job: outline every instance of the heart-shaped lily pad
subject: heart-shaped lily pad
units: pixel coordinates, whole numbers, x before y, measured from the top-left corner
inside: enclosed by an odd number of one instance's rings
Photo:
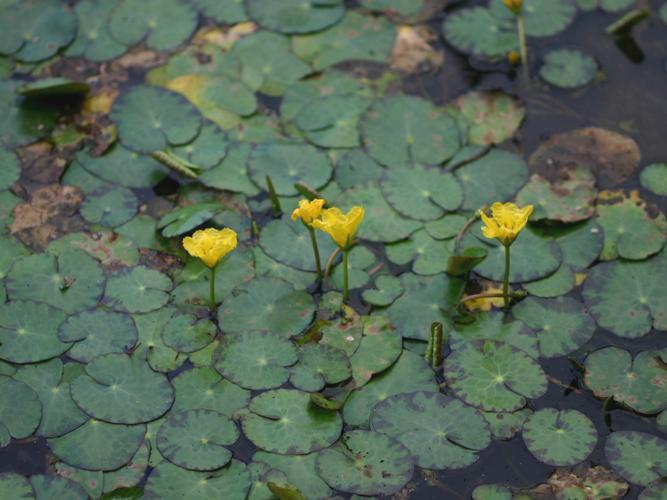
[[[597,445],[597,432],[592,422],[582,413],[576,410],[563,410],[559,411],[553,408],[545,408],[536,412],[527,419],[523,428],[523,438],[526,445],[532,454],[541,461],[547,464],[558,466],[574,465],[586,459]]]
[[[105,302],[115,310],[136,313],[150,312],[164,306],[169,300],[168,292],[172,289],[172,282],[167,276],[156,270],[141,266],[121,271],[109,278],[105,292]]]
[[[466,53],[491,59],[498,59],[503,57],[509,52],[518,50],[518,39],[511,20],[499,18],[493,15],[488,8],[481,7],[476,7],[468,9],[460,9],[447,16],[442,28],[445,39],[458,50]]]
[[[444,373],[451,390],[466,403],[488,411],[513,411],[524,406],[527,398],[537,398],[547,391],[547,378],[539,364],[522,351],[506,343],[485,340],[471,343],[455,351],[445,359]]]
[[[305,454],[328,447],[339,438],[342,427],[342,420],[339,413],[322,409],[312,404],[308,393],[290,389],[279,389],[265,392],[255,397],[248,406],[251,412],[242,418],[243,431],[247,438],[258,447],[269,452],[284,454]]]
[[[35,492],[35,498],[66,498],[69,500],[87,500],[89,497],[84,488],[72,480],[66,478],[53,475],[45,475],[39,474],[30,477],[30,482]]]
[[[84,0],[74,5],[74,11],[77,17],[79,28],[77,36],[73,42],[67,49],[66,54],[75,57],[82,56],[91,61],[106,61],[111,60],[123,54],[127,47],[113,38],[108,30],[108,23],[114,10],[119,5],[119,0]]]
[[[523,121],[525,114],[525,109],[521,101],[502,92],[486,92],[472,91],[454,100],[453,105],[459,114],[466,129],[469,143],[479,145],[499,144],[513,137]]]
[[[215,324],[211,321],[206,319],[199,319],[192,314],[186,313],[176,313],[165,326],[162,332],[162,338],[165,344],[176,351],[187,353],[194,352],[204,348],[211,343],[217,332]]]
[[[116,145],[102,157],[93,157],[87,152],[83,151],[78,154],[75,161],[88,172],[105,181],[130,188],[147,188],[152,187],[165,177],[165,169],[155,160],[149,156],[139,154],[125,148],[120,145]],[[68,172],[74,168],[70,166]]]
[[[253,456],[253,462],[267,464],[275,470],[282,472],[286,477],[289,483],[298,488],[306,498],[317,500],[323,500],[331,497],[331,490],[327,484],[319,477],[316,471],[316,459],[318,452],[302,455],[282,455],[271,453],[259,450]]]
[[[299,363],[291,369],[290,382],[297,388],[304,391],[313,392],[321,390],[327,384],[336,384],[347,380],[351,375],[350,363],[344,351],[325,344],[306,344],[298,350]]]
[[[278,2],[271,0],[246,0],[245,6],[248,15],[260,25],[268,30],[291,34],[298,33],[307,33],[319,31],[338,22],[345,12],[343,0],[285,0]]]
[[[393,438],[377,432],[358,430],[345,433],[339,444],[320,453],[317,458],[317,472],[333,488],[337,490],[362,495],[390,495],[401,489],[411,478],[413,473],[414,463],[409,450]]]
[[[217,371],[210,367],[199,367],[182,373],[172,379],[175,395],[175,401],[171,412],[195,409],[203,409],[215,411],[231,417],[236,411],[246,406],[250,399],[250,392],[223,378]]]
[[[569,0],[524,0],[522,8],[522,12],[525,20],[525,30],[527,35],[533,37],[543,37],[552,36],[566,29],[573,20],[577,10],[573,2]],[[513,20],[514,16],[504,4],[502,0],[490,0],[489,9],[494,16],[508,20]]]
[[[232,453],[225,447],[233,444],[239,438],[239,432],[233,421],[223,414],[210,410],[199,409],[173,413],[163,422],[158,431],[156,438],[156,442],[161,454],[172,463],[189,470],[205,471],[218,469],[228,463],[232,457]]]
[[[7,145],[20,145],[32,142],[50,132],[54,125],[58,114],[58,108],[42,103],[30,102],[16,95],[16,91],[21,84],[17,81],[0,81],[0,126],[0,139]]]
[[[539,71],[541,78],[552,85],[563,88],[574,88],[584,86],[591,82],[594,78],[598,70],[598,66],[594,58],[582,51],[576,50],[561,49],[548,52],[544,57],[544,62]]]
[[[391,366],[402,353],[402,337],[382,314],[363,318],[363,326],[362,335],[358,346],[350,356],[353,377],[357,387],[363,386],[376,374],[380,373]]]
[[[371,420],[371,428],[375,431],[387,434],[397,439],[416,457],[416,465],[428,469],[458,469],[468,466],[477,461],[479,452],[490,444],[490,434],[487,423],[477,410],[464,405],[461,401],[433,392],[413,392],[392,396],[375,406]]]
[[[247,20],[248,18],[245,12],[243,0],[193,0],[194,5],[199,9],[202,14],[224,24],[236,24]]]
[[[362,293],[363,300],[368,303],[377,306],[387,306],[394,302],[403,292],[403,288],[400,279],[394,276],[383,274],[377,277],[374,282],[374,288],[364,290]]]
[[[412,271],[416,274],[429,276],[441,273],[447,270],[448,264],[448,260],[452,253],[451,250],[453,245],[449,242],[444,242],[433,238],[426,230],[422,229],[417,231],[411,235],[409,239],[386,246],[387,257],[392,262],[400,265],[404,265],[412,262]]]
[[[129,221],[137,212],[139,203],[136,197],[130,190],[119,187],[102,187],[87,195],[81,207],[81,214],[85,220],[93,224],[100,224],[107,227],[113,227],[121,225]]]
[[[36,392],[32,390],[30,386],[22,382],[0,374],[0,423],[8,432],[10,436],[16,439],[22,439],[31,435],[37,428],[40,422],[42,415],[42,406]]]
[[[667,475],[667,441],[647,433],[634,431],[616,431],[609,435],[605,444],[605,454],[612,467],[627,480],[640,485],[646,486],[658,480]]]
[[[109,493],[120,488],[131,488],[136,486],[143,481],[148,464],[150,452],[151,453],[150,444],[147,438],[129,462],[124,466],[114,471],[104,473],[103,480],[103,493]]]
[[[649,350],[640,352],[633,358],[630,353],[617,347],[606,347],[591,353],[585,361],[585,383],[594,393],[597,397],[604,398],[613,397],[615,401],[624,404],[641,413],[654,414],[659,412],[667,407],[667,392],[664,388],[667,383],[667,374],[658,352]]]
[[[86,375],[79,376],[71,383],[71,394],[76,404],[88,414],[97,419],[112,423],[133,424],[151,421],[163,415],[171,406],[174,400],[172,388],[165,376],[152,371],[145,361],[122,354],[106,354],[96,358],[86,365]]]
[[[667,163],[657,163],[646,166],[640,173],[640,182],[642,186],[654,193],[661,196],[667,196]]]
[[[180,146],[173,148],[175,154],[202,169],[207,170],[219,164],[227,154],[228,145],[225,132],[219,127],[212,123],[205,123],[202,127],[199,134],[194,141],[186,145]],[[251,113],[255,111],[255,106],[252,106]]]
[[[164,373],[172,371],[178,368],[186,361],[187,357],[185,354],[178,353],[164,344],[161,335],[163,329],[174,313],[171,308],[164,307],[145,314],[134,314],[133,318],[137,328],[138,334],[138,341],[133,353],[133,357],[140,359],[145,359],[153,370]]]
[[[19,160],[15,154],[1,147],[0,148],[0,164],[1,168],[0,175],[0,189],[7,189],[20,178],[21,166]]]
[[[31,499],[35,499],[35,492],[28,479],[16,473],[10,472],[5,472],[0,475],[0,494],[4,498],[20,499],[24,498]]]
[[[198,180],[207,186],[217,189],[242,193],[251,196],[258,194],[259,190],[251,180],[248,175],[248,161],[252,148],[251,144],[233,144],[220,164],[201,174]]]
[[[526,419],[533,413],[531,409],[527,408],[522,409],[514,412],[481,412],[488,423],[492,436],[494,440],[510,440],[521,430]]]

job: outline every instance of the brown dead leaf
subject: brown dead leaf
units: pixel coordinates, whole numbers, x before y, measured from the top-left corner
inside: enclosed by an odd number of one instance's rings
[[[201,28],[195,35],[192,41],[192,45],[197,46],[202,46],[208,44],[216,45],[226,51],[230,49],[238,40],[255,32],[258,28],[257,24],[250,22],[244,22],[228,27],[219,27],[215,26]]]
[[[118,67],[125,69],[134,68],[145,69],[149,69],[162,64],[166,62],[168,56],[166,53],[162,53],[150,50],[140,49],[127,53],[115,60],[112,64],[112,74],[116,67]]]
[[[77,214],[78,208],[84,197],[83,193],[78,187],[55,184],[38,189],[33,193],[29,202],[25,202],[16,206],[13,212],[14,219],[9,228],[11,233],[15,235],[26,244],[36,248],[43,249],[52,241],[63,235],[82,230],[86,225]]]
[[[618,474],[601,466],[596,466],[586,470],[581,467],[570,470],[562,469],[557,471],[549,478],[548,482],[554,495],[558,498],[565,498],[562,493],[568,493],[564,490],[573,489],[577,489],[586,495],[587,500],[597,500],[623,498],[628,491],[628,483],[623,480]]]
[[[51,142],[41,141],[16,150],[22,164],[22,181],[29,181],[41,184],[50,184],[58,182],[74,151],[68,149],[60,150],[55,149]]]
[[[554,135],[540,146],[530,157],[529,162],[530,168],[552,182],[557,179],[562,168],[575,166],[586,167],[594,173],[600,187],[605,188],[616,186],[622,183],[632,175],[639,165],[641,157],[638,145],[633,139],[613,131],[595,127],[588,127]]]
[[[444,63],[444,53],[431,46],[430,42],[437,40],[437,34],[426,26],[409,26],[399,26],[391,56],[390,64],[391,68],[409,73],[433,71],[442,67]]]

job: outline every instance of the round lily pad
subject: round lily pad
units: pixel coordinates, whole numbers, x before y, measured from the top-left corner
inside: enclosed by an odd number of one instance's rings
[[[15,154],[1,147],[0,148],[0,189],[7,189],[20,178],[21,166],[19,160]]]
[[[294,364],[297,360],[297,352],[292,343],[281,336],[269,332],[249,331],[241,334],[225,335],[216,353],[216,369],[229,380],[243,387],[250,389],[267,389],[278,387],[289,379],[289,371],[286,367]]]
[[[461,401],[433,392],[414,392],[395,395],[381,402],[374,408],[371,420],[371,429],[389,435],[399,440],[416,458],[416,465],[428,469],[457,469],[465,467],[477,461],[479,451],[487,447],[491,441],[488,425],[479,412],[473,408],[464,405]]]
[[[561,88],[575,88],[587,85],[593,80],[598,70],[598,66],[595,60],[589,55],[581,51],[577,50],[560,49],[548,52],[544,57],[544,62],[539,71],[542,78],[548,83]]]
[[[132,424],[152,421],[162,415],[171,407],[174,399],[172,388],[165,376],[152,371],[145,361],[122,354],[106,354],[96,358],[86,365],[86,374],[78,377],[71,383],[71,395],[78,406],[94,418],[113,423]]]
[[[20,499],[24,498],[31,499],[35,498],[35,491],[30,483],[28,479],[16,473],[10,472],[5,472],[0,474],[0,497],[11,499]]]
[[[169,299],[168,293],[172,287],[172,282],[167,276],[156,270],[142,266],[138,266],[118,273],[109,278],[105,292],[105,302],[114,309],[120,311],[125,311],[133,313],[153,311],[165,305]]]
[[[120,139],[124,146],[142,153],[151,153],[155,151],[167,149],[171,145],[179,145],[187,143],[194,139],[199,132],[201,124],[201,118],[197,111],[185,98],[178,94],[158,87],[139,85],[124,92],[114,103],[111,116],[117,126]],[[156,10],[164,10],[159,5]]]
[[[667,196],[667,163],[657,163],[646,166],[640,173],[640,183],[647,189],[655,194],[662,196]]]
[[[114,470],[124,465],[132,458],[143,442],[146,431],[146,425],[118,425],[91,419],[81,426],[69,433],[59,437],[49,439],[48,444],[56,457],[73,466],[89,470]]]
[[[124,353],[136,344],[138,336],[134,322],[124,314],[99,310],[81,312],[68,318],[65,322],[61,324],[58,330],[58,338],[64,342],[76,342],[68,354],[72,359],[83,362],[88,362],[98,355],[110,353]]]
[[[172,379],[175,395],[175,400],[172,411],[179,411],[195,409],[201,409],[212,410],[231,417],[236,411],[246,406],[250,399],[250,392],[223,378],[217,371],[210,367],[199,367],[182,373]]]
[[[389,275],[384,275],[384,274],[377,277],[374,283],[374,288],[364,290],[362,293],[363,300],[368,303],[377,306],[386,306],[392,303],[402,294],[403,290],[401,282],[399,278]]]
[[[151,444],[147,438],[151,431],[147,431],[146,441],[141,446],[130,461],[124,466],[114,471],[104,473],[103,480],[103,492],[108,493],[121,488],[131,488],[136,486],[143,481],[149,460],[149,456],[152,450],[150,448]]]
[[[547,378],[539,364],[522,351],[508,344],[487,340],[473,342],[456,350],[445,359],[444,370],[445,377],[452,391],[465,402],[487,411],[513,411],[524,406],[527,398],[537,398],[547,391]]]
[[[40,422],[42,415],[42,406],[37,394],[25,383],[0,374],[0,422],[7,430],[11,436],[16,439],[22,439],[31,435],[37,428]]]
[[[482,414],[489,424],[490,430],[494,440],[510,440],[521,430],[525,421],[533,412],[528,408],[524,408],[514,412],[482,412]]]
[[[77,17],[79,27],[77,36],[73,42],[67,49],[66,54],[73,57],[82,56],[91,61],[106,61],[111,60],[123,54],[127,48],[112,37],[108,29],[108,23],[112,13],[118,4],[119,0],[86,0],[77,3],[74,7],[74,11]]]
[[[166,373],[174,370],[181,366],[186,360],[187,356],[172,349],[165,345],[162,339],[161,334],[164,327],[175,312],[170,308],[164,307],[145,314],[136,314],[132,316],[137,327],[138,335],[138,341],[133,353],[133,357],[146,360],[152,369],[159,372]]]
[[[467,130],[467,134],[470,144],[482,145],[499,144],[513,137],[519,128],[525,116],[525,108],[519,99],[508,95],[503,92],[485,92],[471,91],[456,99],[453,103],[454,108],[458,111]]]
[[[217,332],[215,325],[212,321],[205,319],[199,319],[194,315],[187,313],[176,313],[165,326],[162,332],[162,338],[165,344],[176,351],[187,353],[198,351],[211,343]]]
[[[512,492],[505,486],[498,484],[482,484],[474,488],[472,492],[472,500],[513,500]]]
[[[432,238],[426,230],[419,230],[414,233],[406,240],[386,246],[387,257],[392,262],[400,265],[404,265],[412,262],[412,270],[415,274],[424,275],[434,275],[446,271],[448,264],[448,260],[451,254],[451,246],[450,242],[445,242]]]
[[[54,125],[59,113],[58,108],[42,103],[29,102],[15,94],[21,83],[14,81],[0,81],[0,115],[2,119],[0,123],[0,138],[7,146],[20,145],[32,142],[36,139],[42,137],[50,132]]]
[[[667,274],[667,255],[661,255],[644,262],[630,262],[624,261],[599,264],[592,268],[584,284],[583,295],[591,314],[599,325],[622,337],[635,338],[649,333],[652,327],[659,330],[667,330],[667,321],[666,304],[662,298],[667,294],[665,281],[654,277]]]
[[[468,54],[494,59],[503,58],[508,52],[518,50],[518,42],[516,33],[514,29],[514,23],[510,20],[499,18],[493,15],[488,8],[475,7],[468,9],[461,9],[452,13],[446,17],[442,30],[446,40],[457,49]]]
[[[343,0],[285,0],[278,2],[271,0],[246,0],[245,6],[248,15],[260,25],[267,29],[289,34],[300,33],[307,33],[319,31],[338,22],[345,12]]]
[[[380,163],[387,166],[396,166],[411,165],[415,163],[436,165],[440,164],[453,156],[460,147],[459,131],[455,121],[440,109],[435,107],[429,102],[413,96],[402,95],[385,98],[376,102],[367,112],[361,124],[363,142],[369,154]]]
[[[615,401],[624,404],[641,413],[654,414],[659,412],[667,407],[667,391],[663,390],[667,382],[667,375],[658,353],[654,351],[642,351],[633,358],[629,352],[616,347],[606,347],[591,353],[587,358],[585,364],[585,382],[587,387],[592,390],[597,397],[604,398],[613,397]]]
[[[218,165],[202,173],[199,177],[199,181],[206,186],[218,189],[242,193],[251,196],[258,194],[259,190],[249,178],[247,164],[252,148],[250,144],[237,143],[230,146],[226,156]]]
[[[75,161],[88,172],[105,181],[130,188],[149,188],[155,185],[165,177],[165,169],[155,160],[149,156],[139,154],[125,148],[118,144],[101,157],[93,157],[87,152],[83,151],[78,154]]]
[[[371,102],[365,95],[332,95],[310,102],[296,116],[295,123],[309,141],[317,146],[333,148],[352,148],[360,145],[358,126],[359,119]]]
[[[265,392],[253,398],[249,406],[250,413],[242,418],[243,431],[247,438],[259,448],[273,453],[288,454],[305,454],[328,447],[339,438],[342,427],[342,420],[339,413],[322,409],[312,404],[308,393],[290,389],[280,389]]]
[[[85,489],[74,481],[67,478],[54,475],[45,475],[39,474],[30,476],[30,482],[35,492],[35,498],[39,499],[58,498],[66,498],[69,500],[87,500],[89,497]]]
[[[350,363],[344,351],[325,344],[307,344],[298,350],[299,363],[291,369],[290,382],[298,389],[310,392],[319,391],[327,384],[336,384],[347,380],[351,375]]]
[[[202,224],[213,218],[215,214],[219,212],[221,208],[218,203],[198,203],[177,208],[166,214],[158,221],[157,226],[161,231],[163,236],[167,238],[178,236],[188,233]]]
[[[35,254],[23,257],[16,261],[7,277],[7,290],[9,297],[13,300],[33,300],[46,303],[71,314],[95,307],[101,295],[105,279],[101,268],[94,259],[81,250],[70,250],[61,253],[57,256],[47,253]]]
[[[227,24],[236,24],[247,20],[248,18],[245,12],[243,0],[193,0],[194,5],[199,9],[202,14],[219,22]]]
[[[30,62],[42,61],[51,57],[75,38],[77,30],[77,18],[71,10],[57,0],[46,0],[39,2],[18,2],[3,9],[2,14],[0,44],[0,53],[12,55],[21,61]]]
[[[102,187],[87,195],[81,207],[81,214],[88,222],[109,227],[115,227],[129,221],[137,213],[138,207],[138,201],[134,194],[129,190],[121,187]]]
[[[345,433],[339,444],[332,448],[322,451],[317,458],[317,472],[331,487],[337,490],[362,495],[390,495],[400,490],[413,476],[414,462],[409,450],[393,438],[377,432],[358,430]]]
[[[210,410],[202,410],[198,409],[181,412],[173,413],[161,424],[156,437],[156,442],[161,454],[172,463],[189,470],[205,471],[218,469],[228,463],[232,457],[232,453],[225,447],[233,444],[239,438],[239,432],[233,421],[223,414]]]
[[[218,310],[219,327],[225,333],[269,332],[286,338],[299,335],[309,324],[315,311],[312,297],[307,292],[300,290],[295,290],[291,284],[282,279],[268,278],[258,278],[236,288],[232,294],[227,296]]]
[[[551,408],[545,408],[536,412],[527,419],[523,428],[523,439],[530,452],[539,460],[549,465],[561,466],[574,465],[586,459],[597,445],[597,432],[592,422],[582,413],[576,410],[559,410]]]
[[[109,22],[109,30],[114,39],[129,47],[135,45],[143,40],[149,48],[160,51],[174,48],[186,40],[195,30],[197,26],[197,13],[189,3],[181,0],[121,0],[118,6],[114,9]]]
[[[362,335],[358,345],[350,357],[353,377],[357,387],[363,386],[376,374],[382,372],[394,364],[402,352],[402,337],[383,315],[364,317]]]
[[[526,34],[531,37],[543,37],[552,36],[566,29],[574,18],[577,10],[573,2],[569,0],[523,0],[522,12],[524,16]],[[513,20],[514,16],[504,4],[502,0],[491,0],[489,8],[493,16],[509,20]]]
[[[541,356],[547,358],[565,355],[576,350],[585,344],[592,337],[596,327],[594,320],[588,314],[584,305],[576,300],[568,297],[560,297],[554,300],[534,298],[530,297],[516,305],[513,309],[513,314],[515,318],[520,320],[535,330],[538,338]]]
[[[310,145],[298,144],[265,143],[257,146],[252,152],[249,160],[251,178],[256,185],[267,190],[266,176],[270,176],[277,194],[287,196],[293,196],[299,194],[293,185],[298,182],[304,183],[314,189],[318,189],[328,182],[332,174],[332,166],[327,156]]]
[[[264,452],[260,450],[253,455],[253,462],[266,464],[284,474],[290,484],[298,488],[306,498],[319,499],[325,499],[331,497],[331,491],[329,487],[318,475],[316,471],[316,459],[318,452],[304,455],[282,455]]]
[[[609,435],[605,444],[605,454],[611,465],[619,474],[632,483],[647,486],[667,475],[667,441],[647,433],[634,431],[616,431]]]
[[[225,132],[219,127],[212,123],[205,123],[196,139],[190,143],[185,145],[172,148],[175,154],[202,169],[207,170],[219,164],[227,154],[228,143]],[[253,105],[251,113],[255,111],[255,105]],[[215,82],[220,85],[219,81]]]
[[[384,196],[392,207],[402,215],[419,220],[434,220],[440,218],[447,211],[456,210],[463,200],[463,192],[457,180],[450,174],[442,172],[438,169],[427,169],[418,165],[411,167],[400,167],[388,169],[383,178],[381,184]]]

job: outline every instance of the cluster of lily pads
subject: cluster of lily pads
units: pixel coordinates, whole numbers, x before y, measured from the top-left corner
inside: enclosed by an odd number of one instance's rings
[[[427,0],[363,0],[352,10],[339,0],[80,0],[71,8],[57,0],[0,0],[0,261],[0,446],[44,438],[52,458],[45,473],[26,477],[13,472],[0,473],[0,498],[80,498],[140,494],[147,498],[218,498],[222,490],[226,499],[325,498],[342,493],[361,496],[390,495],[404,489],[420,469],[455,470],[473,465],[495,441],[520,437],[536,460],[557,468],[585,462],[596,447],[602,447],[609,466],[626,481],[646,488],[641,498],[665,498],[667,448],[667,348],[619,348],[667,326],[667,275],[666,163],[655,163],[640,170],[641,191],[622,188],[641,163],[633,140],[595,127],[553,137],[526,162],[514,144],[526,110],[519,99],[498,91],[470,91],[444,106],[399,91],[404,74],[387,68],[399,31],[427,19],[445,3]],[[647,418],[655,433],[618,429],[603,440],[591,417],[568,406],[536,409],[530,402],[546,394],[550,379],[540,362],[567,356],[580,367],[583,384],[607,408],[611,403]],[[349,255],[350,306],[342,304],[343,269],[333,241],[321,237],[319,250],[328,268],[319,280],[308,231],[289,217],[302,197],[321,199],[344,210],[362,205],[366,214]],[[448,10],[442,29],[446,41],[466,54],[494,59],[516,49],[516,32],[502,0],[491,0],[488,6]],[[504,314],[483,293],[496,291],[504,276],[504,245],[483,237],[477,210],[506,199],[535,207],[529,224],[512,246],[511,288],[529,295]],[[623,10],[629,1],[524,0],[526,30],[529,37],[555,35],[585,9]],[[202,226],[234,229],[239,243],[216,275],[182,249],[181,239]],[[614,178],[599,168],[597,149],[586,157],[578,146],[601,147],[610,140],[622,145],[630,169]],[[431,324],[442,323],[446,341],[443,365],[425,360]],[[58,73],[72,61],[98,68],[86,83]],[[475,490],[474,499],[511,498],[510,485],[486,485]],[[573,65],[552,52],[539,75],[558,86],[558,64]],[[133,68],[136,60],[152,61],[127,83],[107,76]],[[209,279],[214,279],[218,302],[209,314]],[[465,272],[455,272],[450,264],[464,257],[473,262]],[[601,335],[611,344],[593,350],[593,338]],[[49,161],[33,163],[35,152],[45,151]],[[72,96],[82,96],[74,112],[70,109]],[[582,485],[570,498],[586,498]]]

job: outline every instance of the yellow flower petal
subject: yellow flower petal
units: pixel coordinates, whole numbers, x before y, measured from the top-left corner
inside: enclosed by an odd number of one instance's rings
[[[300,200],[298,207],[292,212],[291,217],[292,220],[299,218],[306,224],[311,225],[314,220],[320,217],[325,200],[317,198],[311,201],[304,199]]]
[[[182,242],[185,250],[192,256],[201,259],[208,268],[213,268],[223,257],[236,248],[237,244],[237,233],[231,229],[227,228],[220,230],[213,228],[209,228],[202,230],[197,230],[192,236],[185,237]]]
[[[321,214],[321,218],[313,221],[312,226],[328,234],[341,249],[347,248],[353,241],[364,216],[364,208],[359,206],[355,206],[346,214],[336,207],[323,210]]]
[[[491,218],[481,210],[479,213],[483,223],[482,232],[484,236],[490,239],[496,238],[504,245],[510,245],[518,236],[521,231],[526,225],[530,216],[534,210],[532,205],[521,208],[512,203],[502,203],[496,202],[491,207]]]

